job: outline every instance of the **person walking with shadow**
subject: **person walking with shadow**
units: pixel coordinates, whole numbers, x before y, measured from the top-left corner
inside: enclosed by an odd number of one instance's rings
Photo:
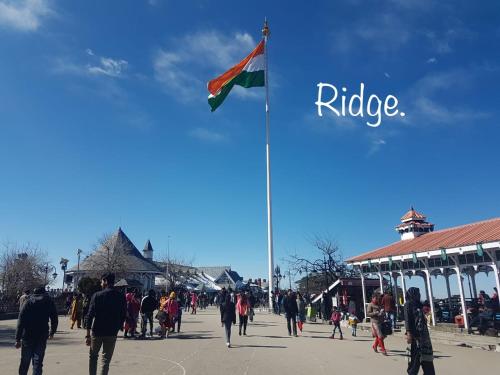
[[[241,337],[242,333],[242,327],[243,329],[243,335],[247,336],[246,335],[246,332],[248,320],[248,316],[250,308],[246,294],[242,293],[241,293],[237,303],[236,306],[239,316],[239,334]]]
[[[291,336],[293,331],[294,337],[297,337],[297,330],[296,319],[298,312],[298,308],[295,295],[291,289],[289,289],[287,294],[284,298],[283,303],[289,336]]]
[[[407,373],[410,375],[417,375],[421,366],[424,375],[434,375],[435,371],[433,363],[433,350],[425,316],[423,312],[423,305],[420,299],[420,291],[417,287],[412,287],[407,290],[406,297],[406,302],[404,306],[405,326],[407,343],[410,344],[410,360],[408,363]]]
[[[297,292],[297,299],[296,299],[298,311],[297,322],[298,327],[301,333],[302,333],[304,323],[306,322],[306,303],[304,299],[301,294],[301,293]]]
[[[371,301],[367,307],[367,315],[370,319],[371,323],[372,336],[376,339],[375,340],[371,348],[377,353],[380,346],[382,355],[388,355],[384,343],[385,336],[382,330],[382,323],[384,315],[385,315],[383,310],[381,307],[380,298],[380,294],[374,294]]]
[[[150,336],[153,337],[153,314],[158,305],[158,302],[155,297],[155,293],[154,289],[150,289],[147,296],[142,299],[140,308],[141,318],[141,338],[146,338],[147,326],[149,320],[150,332]]]
[[[87,331],[86,340],[86,345],[90,347],[89,360],[89,375],[97,375],[97,363],[100,351],[102,346],[102,364],[101,375],[107,375],[109,371],[109,367],[115,347],[118,331],[123,329],[123,325],[125,320],[127,307],[125,297],[123,294],[114,288],[115,276],[112,272],[101,276],[101,286],[103,290],[94,294],[91,300],[86,320],[85,318]]]
[[[15,346],[17,349],[21,348],[21,359],[19,369],[19,375],[27,375],[31,361],[33,367],[33,375],[42,375],[43,362],[48,338],[52,339],[57,329],[58,323],[58,318],[55,304],[45,291],[45,287],[41,286],[34,290],[34,294],[29,296],[24,302],[18,317],[16,333],[16,339]],[[50,318],[50,333],[49,331],[48,322]]]
[[[222,312],[224,327],[225,329],[226,345],[229,349],[231,345],[230,343],[231,331],[231,325],[236,323],[236,318],[235,305],[231,298],[231,297],[228,293],[225,300],[222,305]]]
[[[331,314],[331,319],[333,327],[332,335],[329,337],[334,340],[335,336],[335,335],[337,328],[340,334],[340,340],[343,340],[343,335],[340,324],[342,316],[340,312],[337,308],[335,305],[333,308],[332,316]]]

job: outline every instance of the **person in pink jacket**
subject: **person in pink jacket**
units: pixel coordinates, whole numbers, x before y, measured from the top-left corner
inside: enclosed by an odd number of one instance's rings
[[[241,293],[240,298],[239,297],[236,307],[237,310],[239,315],[239,334],[241,337],[242,333],[242,327],[243,329],[243,335],[246,335],[246,331],[248,320],[248,315],[250,307],[248,301],[246,294]]]
[[[178,303],[176,299],[176,295],[175,292],[171,292],[168,301],[165,303],[164,310],[167,314],[168,317],[165,325],[167,330],[167,335],[168,337],[169,333],[175,331],[174,326],[174,320],[178,313],[179,307]]]
[[[192,309],[191,314],[196,314],[197,305],[198,299],[197,295],[194,291],[191,296],[191,305]]]

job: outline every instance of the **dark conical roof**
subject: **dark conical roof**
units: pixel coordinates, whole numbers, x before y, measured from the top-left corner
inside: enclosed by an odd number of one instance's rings
[[[146,271],[161,272],[161,270],[151,261],[145,258],[137,248],[122,230],[120,226],[118,230],[103,243],[101,247],[92,254],[83,260],[83,261],[80,265],[80,270],[93,270],[98,265],[102,264],[104,259],[108,258],[108,253],[119,255],[120,261],[127,270],[134,271]],[[149,246],[152,248],[150,242],[148,241]]]
[[[143,251],[153,251],[153,248],[149,239],[148,239],[144,247]]]

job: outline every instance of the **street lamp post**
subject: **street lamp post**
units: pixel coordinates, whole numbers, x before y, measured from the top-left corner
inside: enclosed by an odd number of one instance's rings
[[[281,271],[279,266],[278,264],[275,268],[274,273],[274,277],[276,280],[276,287],[279,292],[279,288],[280,280],[285,277],[281,274]]]
[[[60,261],[61,269],[63,272],[63,278],[62,287],[62,291],[64,291],[65,279],[65,275],[67,268],[67,267],[69,260],[62,257]]]
[[[80,272],[79,274],[80,268],[80,259],[81,255],[83,252],[84,251],[79,248],[77,250],[77,258],[78,256],[77,265],[77,272],[74,278],[73,283],[73,290],[76,290],[80,276]]]
[[[77,249],[77,254],[78,258],[77,269],[78,273],[80,270],[80,257],[83,252],[83,250],[79,249]]]
[[[168,235],[167,240],[167,255],[166,274],[165,276],[166,280],[166,288],[165,288],[168,294],[169,286],[169,272],[170,254],[169,256],[170,250],[170,240],[171,236],[169,235]]]
[[[56,268],[48,263],[47,263],[43,269],[45,272],[45,281],[46,289],[48,286],[48,272],[53,270],[54,271],[52,275],[54,280],[56,279],[57,275]]]

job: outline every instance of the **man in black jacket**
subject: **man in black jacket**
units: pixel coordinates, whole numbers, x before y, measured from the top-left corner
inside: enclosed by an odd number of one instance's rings
[[[33,375],[42,375],[43,361],[46,347],[47,339],[53,337],[58,325],[58,318],[56,308],[53,301],[45,292],[45,287],[39,287],[24,301],[18,318],[16,334],[16,340],[15,347],[19,349],[22,345],[21,360],[19,370],[19,375],[24,375],[28,373],[30,362],[33,362]],[[51,323],[50,334],[48,324],[49,318]]]
[[[155,291],[153,289],[149,290],[149,291],[147,296],[142,299],[140,308],[142,332],[141,336],[143,339],[146,335],[147,327],[148,320],[150,325],[150,336],[153,337],[153,313],[158,307],[158,302],[155,297]]]
[[[406,302],[404,306],[405,326],[407,343],[410,344],[410,359],[408,363],[407,373],[410,375],[417,375],[421,366],[424,375],[435,375],[435,371],[433,363],[433,350],[429,332],[428,330],[426,318],[423,312],[423,305],[420,299],[420,290],[415,287],[410,287],[406,293]]]
[[[292,334],[292,328],[291,324],[293,324],[293,336],[297,337],[296,317],[298,313],[298,308],[295,295],[290,288],[286,297],[283,303],[287,322],[287,326],[289,335],[290,337]]]
[[[102,357],[102,366],[101,375],[107,375],[114,350],[118,331],[122,329],[126,314],[126,303],[125,296],[120,292],[114,289],[115,275],[111,273],[101,277],[101,285],[103,290],[94,294],[91,300],[89,309],[86,320],[86,327],[87,331],[86,340],[86,345],[90,346],[89,371],[90,375],[97,375],[97,362],[100,350],[102,345],[103,350]],[[90,334],[92,329],[92,337]]]

